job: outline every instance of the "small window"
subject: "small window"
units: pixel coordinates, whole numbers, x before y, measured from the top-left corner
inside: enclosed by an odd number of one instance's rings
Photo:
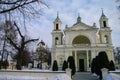
[[[55,40],[55,45],[59,44],[58,43],[58,37],[56,37]]]
[[[106,22],[107,21],[103,21],[103,26],[106,27],[107,27]]]
[[[108,36],[106,34],[104,37],[104,43],[108,43]]]
[[[56,37],[55,40],[58,40],[58,37]]]
[[[58,28],[58,24],[56,24],[56,30],[60,29]]]

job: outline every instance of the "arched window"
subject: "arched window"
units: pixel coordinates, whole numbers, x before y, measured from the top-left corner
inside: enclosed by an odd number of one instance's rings
[[[104,37],[104,43],[108,43],[108,36],[106,34]]]
[[[107,27],[106,22],[107,21],[103,21],[103,26],[106,27]]]
[[[59,30],[59,26],[57,22],[56,26],[56,30]]]
[[[59,44],[58,43],[59,38],[57,36],[55,39],[55,45]]]

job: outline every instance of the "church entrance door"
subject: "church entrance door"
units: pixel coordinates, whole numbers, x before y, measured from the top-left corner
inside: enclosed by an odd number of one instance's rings
[[[84,71],[84,59],[79,59],[79,71]]]

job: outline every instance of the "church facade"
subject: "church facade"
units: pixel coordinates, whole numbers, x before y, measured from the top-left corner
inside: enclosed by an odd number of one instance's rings
[[[53,30],[51,34],[52,34],[52,63],[55,60],[57,60],[59,68],[60,69],[62,68],[63,62],[65,59],[67,62],[67,58],[70,56],[73,56],[75,60],[75,64],[77,72],[78,71],[90,71],[92,59],[96,57],[97,56],[99,52],[104,51],[107,53],[109,60],[114,60],[113,52],[113,48],[111,36],[111,31],[112,31],[109,26],[108,19],[102,11],[102,15],[101,15],[99,20],[100,28],[97,27],[95,22],[92,26],[88,25],[83,22],[82,21],[80,16],[79,15],[75,24],[72,25],[74,26],[68,27],[67,24],[64,30],[62,30],[62,22],[59,17],[59,15],[57,15],[57,17],[54,22],[54,26]]]

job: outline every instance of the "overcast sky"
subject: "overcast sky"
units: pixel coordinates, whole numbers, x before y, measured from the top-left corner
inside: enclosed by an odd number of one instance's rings
[[[101,8],[105,9],[104,10],[104,14],[109,18],[109,26],[111,27],[112,31],[112,37],[113,45],[116,46],[120,46],[120,20],[118,18],[119,15],[117,14],[119,13],[116,7],[118,4],[114,1],[116,0],[45,0],[49,7],[50,8],[44,8],[43,11],[44,12],[42,16],[37,20],[32,19],[32,23],[29,23],[28,21],[28,25],[27,30],[29,34],[30,34],[32,38],[38,38],[39,36],[39,39],[44,41],[49,47],[51,47],[52,41],[52,37],[51,33],[53,29],[53,22],[55,19],[57,15],[57,11],[59,12],[59,16],[62,22],[62,26],[63,30],[66,24],[70,27],[75,23],[78,16],[78,14],[79,12],[82,19],[82,23],[83,22],[89,25],[93,25],[94,22],[97,23],[97,27],[99,28],[99,19],[101,15]]]

